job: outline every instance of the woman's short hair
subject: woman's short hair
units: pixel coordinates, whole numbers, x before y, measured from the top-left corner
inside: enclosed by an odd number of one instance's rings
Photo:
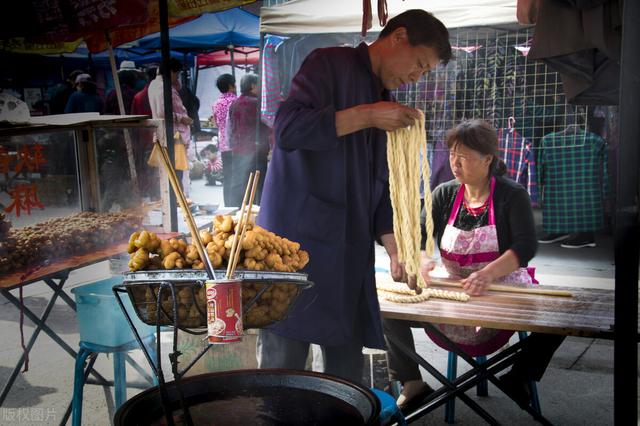
[[[258,84],[258,76],[255,74],[246,74],[242,77],[240,86],[241,94],[247,94],[251,92],[253,86]]]
[[[484,155],[490,155],[494,157],[490,166],[490,174],[496,176],[500,176],[506,173],[506,165],[499,157],[499,145],[496,131],[487,121],[476,119],[464,120],[455,127],[449,130],[446,135],[446,143],[450,151],[460,144]]]
[[[396,16],[390,20],[379,34],[379,38],[385,38],[398,28],[403,27],[406,29],[409,43],[413,46],[422,45],[434,48],[438,54],[439,59],[445,64],[452,58],[452,51],[449,39],[449,34],[447,29],[444,24],[430,13],[421,9],[410,9]]]
[[[218,89],[221,93],[225,93],[229,92],[232,86],[235,86],[236,81],[232,74],[223,74],[218,77],[216,81],[216,85]]]

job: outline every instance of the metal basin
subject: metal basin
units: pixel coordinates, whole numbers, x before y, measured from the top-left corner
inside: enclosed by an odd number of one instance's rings
[[[180,385],[191,420],[195,426],[222,425],[374,425],[379,423],[380,404],[378,399],[369,389],[335,377],[317,373],[279,369],[241,370],[200,375],[181,380]],[[114,424],[118,426],[149,425],[167,425],[169,420],[165,416],[159,388],[155,387],[139,394],[122,405],[115,415]],[[178,389],[175,382],[166,383],[167,401],[172,413],[172,418],[176,425],[188,424],[179,403]]]

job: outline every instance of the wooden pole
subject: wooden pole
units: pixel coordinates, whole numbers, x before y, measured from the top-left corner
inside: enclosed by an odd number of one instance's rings
[[[489,291],[507,292],[553,296],[562,297],[572,297],[572,293],[568,291],[548,289],[543,288],[521,287],[511,286],[507,285],[491,284],[488,288]],[[462,283],[457,280],[435,278],[431,278],[430,284],[437,286],[444,286],[462,288]]]
[[[134,195],[137,199],[139,196],[139,191],[137,173],[136,169],[131,136],[129,129],[124,129],[125,144],[132,186],[131,187]],[[109,58],[119,109],[121,115],[125,115],[126,111],[124,105],[118,74],[116,66],[115,58],[108,31],[105,30],[105,40],[107,44],[109,54]]]

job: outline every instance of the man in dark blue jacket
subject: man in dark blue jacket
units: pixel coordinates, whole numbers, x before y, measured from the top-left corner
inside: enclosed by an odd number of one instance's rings
[[[311,256],[305,271],[316,286],[303,292],[286,320],[260,332],[258,343],[259,367],[304,369],[310,342],[322,347],[325,372],[358,382],[362,379],[362,347],[383,348],[384,343],[374,279],[374,241],[381,241],[390,257],[392,274],[396,280],[407,280],[403,265],[398,263],[396,243],[393,235],[392,212],[389,194],[385,131],[411,125],[419,116],[417,110],[392,102],[388,91],[419,80],[422,75],[452,57],[448,33],[442,22],[423,10],[409,10],[391,19],[371,47],[363,43],[356,48],[339,47],[314,50],[307,58],[293,80],[289,96],[280,107],[275,120],[276,146],[267,172],[258,222],[265,228],[300,244]]]

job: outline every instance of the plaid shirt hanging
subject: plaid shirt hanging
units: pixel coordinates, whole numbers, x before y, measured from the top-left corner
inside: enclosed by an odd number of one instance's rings
[[[532,206],[538,206],[538,198],[536,168],[535,156],[531,142],[522,137],[514,128],[502,128],[497,131],[501,156],[507,167],[507,175],[513,180],[519,183],[526,188],[530,195]]]
[[[540,188],[542,192],[543,218],[543,230],[548,233],[569,233],[598,231],[604,226],[604,203],[606,196],[608,183],[607,172],[607,155],[606,142],[599,136],[593,133],[578,130],[574,132],[568,131],[548,134],[541,141],[541,150],[539,161]]]

